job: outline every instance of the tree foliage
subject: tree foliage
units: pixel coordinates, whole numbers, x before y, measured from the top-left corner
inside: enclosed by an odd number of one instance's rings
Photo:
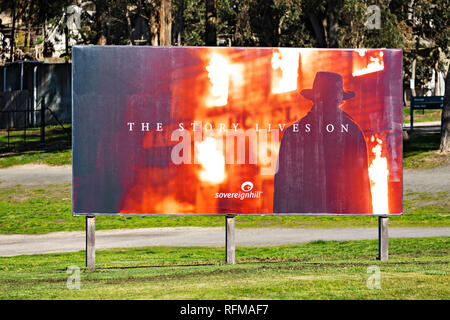
[[[216,3],[216,18],[215,31],[220,45],[247,46],[315,47],[384,48],[399,48],[404,50],[405,86],[411,76],[413,62],[418,66],[414,69],[417,86],[422,86],[430,79],[433,71],[446,71],[450,45],[449,0],[393,0],[387,1],[357,0],[163,0],[169,4],[168,27],[171,31],[171,44],[192,46],[205,45],[206,27],[206,2]],[[80,32],[76,39],[78,43],[89,44],[110,44],[121,45],[146,44],[157,45],[161,26],[161,0],[94,0],[90,1],[72,0],[2,0],[0,10],[10,12],[16,6],[16,16],[36,27],[60,19],[68,5],[77,5],[83,7]],[[369,5],[376,5],[380,8],[381,24],[380,29],[371,29],[366,26]]]

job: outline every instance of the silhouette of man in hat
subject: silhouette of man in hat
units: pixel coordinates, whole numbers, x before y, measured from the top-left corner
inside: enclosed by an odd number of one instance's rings
[[[301,90],[301,94],[306,98],[314,102],[310,112],[306,116],[286,130],[281,142],[278,163],[278,168],[274,183],[274,213],[340,213],[357,214],[372,213],[370,183],[368,175],[368,160],[366,143],[362,131],[349,114],[340,109],[341,104],[355,96],[354,92],[343,90],[343,83],[341,74],[327,72],[317,72],[312,89]]]

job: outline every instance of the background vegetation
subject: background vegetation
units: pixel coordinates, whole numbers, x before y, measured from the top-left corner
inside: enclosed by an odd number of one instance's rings
[[[450,0],[411,0],[407,1],[397,0],[384,1],[378,0],[192,0],[98,0],[94,1],[74,0],[3,0],[0,6],[0,10],[11,15],[14,29],[20,23],[28,28],[17,41],[21,49],[33,54],[32,48],[42,42],[51,50],[48,36],[45,32],[45,26],[55,25],[72,40],[67,49],[67,59],[70,59],[70,47],[72,43],[82,44],[129,45],[143,44],[156,45],[182,45],[186,46],[213,45],[280,47],[381,48],[401,48],[404,52],[405,88],[409,88],[410,79],[415,79],[416,88],[422,88],[431,78],[433,70],[446,72],[450,49],[450,22]],[[76,4],[82,10],[77,32],[69,32],[67,27],[69,19],[68,7]],[[369,28],[367,22],[373,12],[367,9],[372,5],[377,5],[380,11],[380,28]]]

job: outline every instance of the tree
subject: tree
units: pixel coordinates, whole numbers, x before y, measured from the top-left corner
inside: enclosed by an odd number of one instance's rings
[[[313,31],[315,39],[315,46],[318,48],[322,48],[327,47],[325,30],[324,27],[324,11],[326,10],[324,5],[324,1],[320,0],[313,0],[311,1],[307,1],[304,5],[304,9],[307,15],[308,19]]]
[[[445,87],[444,104],[441,119],[441,135],[440,152],[450,152],[450,66],[447,71],[446,79],[445,83]]]
[[[0,12],[6,11],[11,13],[12,19],[12,27],[10,47],[10,60],[13,61],[15,56],[23,59],[16,47],[15,40],[15,35],[16,23],[20,20],[28,25],[27,39],[25,42],[25,46],[31,44],[31,26],[34,26],[35,28],[42,27],[43,31],[43,36],[44,48],[49,48],[48,42],[46,38],[45,28],[48,23],[60,20],[64,13],[64,8],[71,4],[72,0],[55,0],[51,1],[39,0],[3,0],[0,4]]]
[[[396,16],[399,25],[402,25],[398,33],[403,35],[403,40],[398,47],[404,48],[404,69],[405,73],[404,82],[405,87],[409,87],[409,79],[414,80],[415,86],[417,88],[423,87],[431,78],[434,69],[435,74],[445,71],[445,59],[449,57],[450,41],[448,35],[450,33],[449,12],[449,0],[436,1],[430,0],[411,0],[407,1],[397,0],[392,0],[389,4],[390,12]],[[415,95],[415,88],[411,92]],[[434,79],[438,80],[437,75]],[[435,85],[435,89],[439,86]]]
[[[169,0],[161,0],[159,14],[160,19],[159,24],[159,44],[163,46],[170,46],[171,44],[171,30],[172,24],[171,5],[171,1]]]
[[[181,46],[182,42],[182,37],[184,25],[184,0],[178,0],[177,16],[176,23],[176,41],[178,46]]]
[[[258,46],[275,47],[279,46],[279,32],[278,28],[282,15],[282,11],[279,6],[277,6],[274,0],[258,0],[251,3],[249,12],[251,28],[258,40]]]
[[[339,38],[341,22],[341,12],[344,1],[342,0],[313,0],[313,1],[304,1],[304,8],[316,39],[316,46],[320,48],[325,47],[337,48],[339,45]]]
[[[234,45],[241,46],[252,46],[256,45],[256,37],[253,35],[252,28],[250,21],[249,13],[251,5],[250,1],[246,0],[248,1],[243,1],[237,5],[236,24],[236,29],[234,34],[235,36],[235,40]]]
[[[309,28],[308,23],[305,23],[308,19],[307,15],[303,7],[304,7],[302,1],[296,0],[287,0],[283,1],[274,2],[280,12],[280,18],[278,23],[279,45],[283,47],[314,47],[314,32]]]
[[[439,72],[443,72],[447,69],[445,84],[445,91],[444,110],[442,111],[441,132],[441,140],[440,151],[445,152],[450,151],[449,105],[449,72],[446,66],[450,57],[450,40],[448,36],[450,33],[450,0],[435,1],[429,0],[409,0],[407,3],[397,0],[392,3],[393,10],[398,16],[400,20],[405,20],[412,29],[413,41],[414,44],[411,50],[404,50],[405,71],[406,75],[415,82],[416,87],[425,84],[431,78],[433,71],[435,75],[434,94],[438,95],[438,76]],[[415,96],[415,87],[411,92]]]
[[[217,9],[216,0],[206,0],[206,17],[205,22],[206,20],[205,31],[205,44],[208,46],[216,46],[217,44],[216,30],[217,28]]]
[[[182,35],[184,40],[183,45],[195,46],[199,46],[205,45],[205,29],[206,8],[204,0],[184,0],[184,26]]]

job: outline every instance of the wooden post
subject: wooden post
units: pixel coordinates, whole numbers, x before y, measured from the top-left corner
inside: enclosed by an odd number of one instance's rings
[[[227,216],[225,217],[226,221],[226,242],[226,263],[229,264],[235,264],[235,216]]]
[[[95,270],[95,217],[89,216],[87,216],[86,219],[86,267],[92,270]]]
[[[388,259],[388,217],[386,216],[380,216],[379,219],[378,233],[379,243],[379,255],[378,259],[382,261],[387,261]]]

